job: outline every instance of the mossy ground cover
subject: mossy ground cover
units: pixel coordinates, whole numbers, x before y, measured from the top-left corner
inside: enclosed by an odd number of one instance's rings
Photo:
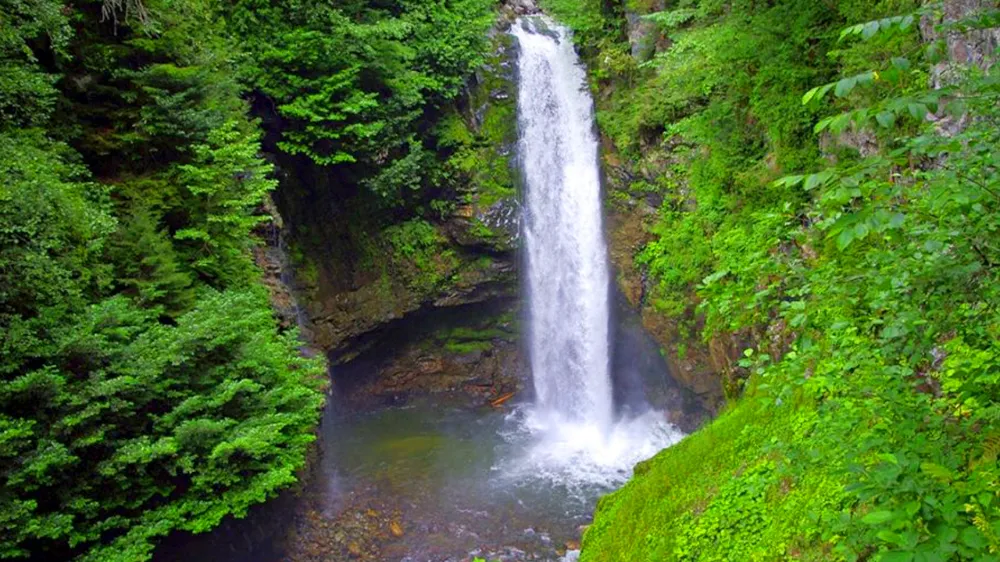
[[[833,465],[796,475],[791,459],[781,452],[779,444],[793,441],[803,445],[817,428],[817,411],[806,402],[779,405],[763,396],[738,402],[704,428],[635,468],[635,476],[624,488],[600,500],[594,523],[584,535],[584,561],[735,560],[827,560],[829,549],[816,541],[818,526],[811,515],[819,509],[838,506],[846,479]]]

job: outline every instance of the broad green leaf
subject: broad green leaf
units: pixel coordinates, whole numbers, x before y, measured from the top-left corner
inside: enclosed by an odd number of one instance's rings
[[[899,465],[899,461],[898,457],[894,454],[890,453],[882,453],[878,455],[879,459],[890,464],[897,466]]]
[[[809,191],[826,183],[832,177],[832,173],[828,171],[807,175],[803,187],[804,190]]]
[[[853,90],[857,83],[857,77],[848,77],[837,82],[833,93],[838,97],[844,97],[850,93]]]
[[[906,106],[910,114],[910,115],[917,119],[924,119],[928,112],[927,106],[921,103],[911,103]]]
[[[897,546],[902,546],[905,544],[905,540],[900,534],[887,530],[880,530],[876,535],[879,539]]]
[[[960,539],[963,544],[971,548],[978,549],[983,549],[988,545],[988,541],[979,529],[971,526],[963,530],[960,535]]]
[[[851,228],[844,228],[840,233],[837,238],[836,242],[838,249],[843,250],[849,246],[854,239],[854,230]]]
[[[892,112],[888,111],[884,111],[876,114],[876,122],[884,128],[890,128],[895,122],[895,116]]]
[[[718,281],[730,273],[728,270],[723,269],[712,274],[704,278],[702,282],[705,285],[709,285]]]
[[[941,465],[929,462],[925,462],[920,464],[921,471],[936,479],[945,483],[949,483],[954,479],[954,475],[950,469]]]
[[[818,134],[823,131],[830,127],[830,126],[833,121],[834,117],[828,117],[819,121],[814,127],[814,133]]]
[[[943,242],[936,240],[932,239],[926,241],[923,245],[924,250],[932,253],[941,250],[944,246]]]
[[[861,33],[864,28],[864,24],[858,24],[846,28],[842,30],[839,37],[838,41],[843,41],[847,37],[851,35],[856,35]]]
[[[807,105],[816,95],[819,91],[822,86],[818,86],[811,89],[803,96],[802,101],[802,105]]]
[[[801,175],[794,175],[790,176],[786,176],[774,181],[772,184],[777,187],[791,187],[797,185],[802,182],[805,176]]]
[[[872,21],[864,24],[861,35],[864,39],[868,39],[874,36],[880,29],[880,25],[878,21]]]
[[[832,118],[830,125],[830,129],[834,132],[839,133],[844,131],[851,124],[854,117],[852,113],[844,113]]]
[[[893,517],[893,512],[883,510],[881,511],[875,511],[867,514],[860,520],[864,523],[870,525],[876,525],[884,523],[892,519]]]

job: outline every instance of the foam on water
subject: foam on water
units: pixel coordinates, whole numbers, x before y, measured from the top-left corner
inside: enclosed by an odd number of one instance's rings
[[[594,492],[605,491],[619,487],[630,477],[635,464],[649,458],[682,438],[683,434],[665,420],[663,412],[651,410],[636,416],[624,416],[608,427],[563,418],[557,414],[528,405],[514,410],[507,416],[506,429],[500,433],[506,442],[512,445],[513,454],[501,456],[495,469],[505,480],[515,482],[535,481],[547,485],[563,486],[581,502],[592,501]]]

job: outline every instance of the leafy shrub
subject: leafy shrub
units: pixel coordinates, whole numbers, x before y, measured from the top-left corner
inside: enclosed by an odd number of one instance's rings
[[[677,8],[698,8],[697,17],[671,20],[672,47],[648,65],[648,83],[675,84],[662,114],[633,93],[607,102],[604,111],[633,116],[618,123],[641,140],[637,122],[659,123],[674,147],[696,146],[675,156],[689,159],[677,192],[667,192],[654,240],[638,257],[658,282],[654,294],[668,315],[704,314],[703,336],[740,332],[752,342],[738,368],[747,377],[745,394],[713,423],[638,468],[633,482],[601,502],[595,522],[584,538],[583,560],[994,560],[998,558],[997,413],[997,277],[1000,178],[996,166],[1000,114],[995,76],[976,68],[956,69],[943,89],[928,90],[927,79],[940,47],[919,44],[914,25],[920,17],[937,18],[932,7],[908,14],[915,4],[906,2],[809,4],[791,1],[713,11],[712,2],[681,3]],[[942,27],[950,33],[997,25],[996,9]],[[633,139],[634,164],[642,164],[647,150]],[[870,19],[846,28],[845,17]],[[700,75],[694,61],[709,69]]]

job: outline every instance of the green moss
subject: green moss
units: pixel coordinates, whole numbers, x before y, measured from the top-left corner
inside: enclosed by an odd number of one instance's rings
[[[475,341],[473,340],[483,341],[507,338],[511,335],[510,331],[501,328],[491,324],[483,328],[475,328],[461,327],[453,329],[448,332],[448,337],[458,340]]]
[[[497,149],[510,142],[515,116],[512,104],[508,102],[491,104],[485,114],[481,132],[489,148],[480,149],[480,156],[477,160],[482,166],[477,172],[474,177],[478,194],[478,205],[482,208],[489,208],[499,200],[516,196],[511,158]]]
[[[500,200],[515,196],[516,190],[509,147],[516,141],[516,92],[514,84],[505,65],[512,40],[507,34],[500,34],[493,38],[491,53],[477,75],[478,81],[469,98],[470,111],[473,115],[463,116],[457,112],[446,118],[439,129],[444,144],[455,151],[448,164],[463,177],[465,184],[463,188],[470,196],[470,201],[482,209],[488,208]]]
[[[433,336],[426,341],[425,346],[438,348],[443,347],[450,352],[460,354],[479,352],[485,351],[492,348],[497,341],[514,342],[518,336],[518,327],[515,321],[514,311],[508,311],[501,314],[483,317],[471,326],[456,326],[438,330]]]
[[[372,261],[382,267],[382,276],[391,278],[389,284],[393,284],[391,280],[400,280],[418,292],[428,292],[441,284],[454,274],[460,265],[460,261],[455,251],[449,245],[447,238],[432,224],[422,219],[413,219],[387,228],[380,233],[379,238],[370,242],[368,256],[376,256],[375,252],[390,250],[387,259],[385,253]]]
[[[843,476],[834,476],[835,465],[821,466],[804,473],[792,470],[793,462],[778,443],[806,444],[817,427],[817,411],[806,403],[778,405],[763,397],[753,397],[736,404],[709,425],[635,468],[635,476],[625,487],[600,500],[594,522],[584,535],[583,562],[694,560],[833,560],[818,533],[816,522],[809,516],[836,509],[843,495]]]
[[[299,244],[292,243],[288,246],[287,253],[287,259],[290,267],[294,273],[297,283],[304,287],[316,287],[319,282],[319,267],[301,248]]]
[[[485,351],[492,347],[492,343],[483,341],[473,341],[469,342],[448,342],[443,346],[450,352],[460,354],[473,353]]]
[[[480,219],[476,218],[473,221],[469,232],[477,238],[484,239],[490,239],[495,237],[496,233]]]

